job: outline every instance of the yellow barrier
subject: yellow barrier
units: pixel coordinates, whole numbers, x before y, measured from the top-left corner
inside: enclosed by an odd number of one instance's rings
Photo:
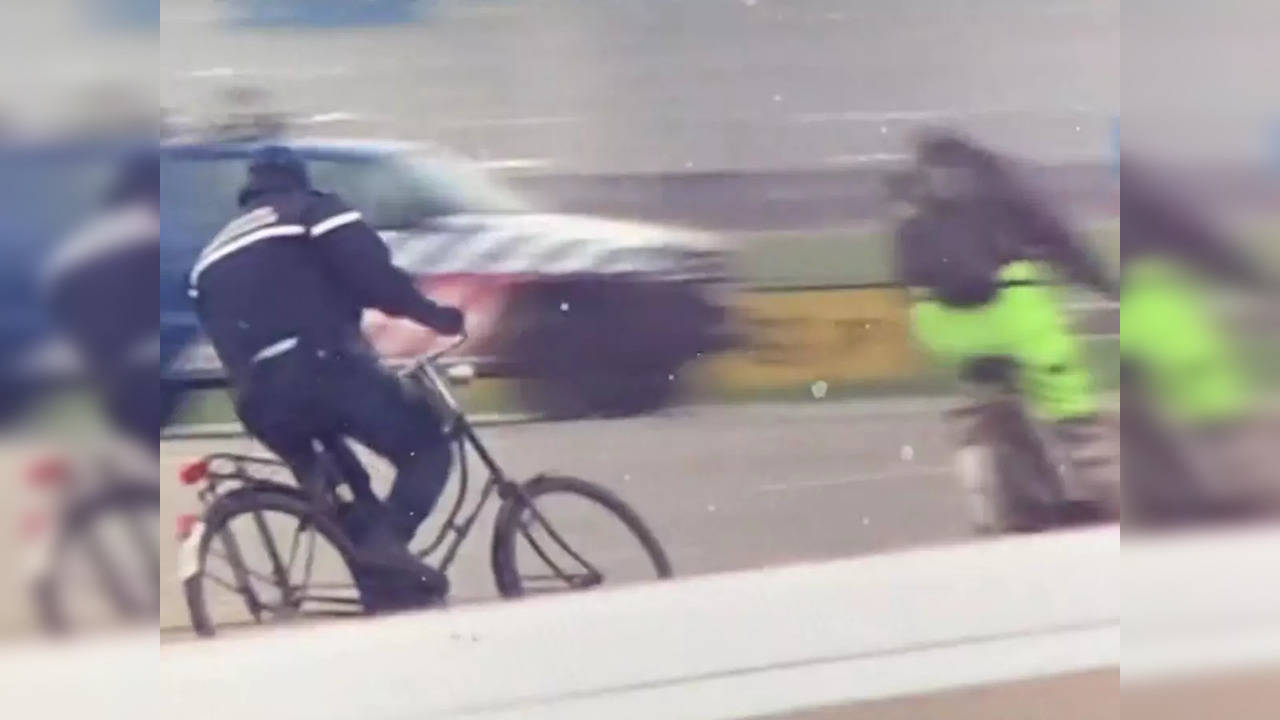
[[[711,360],[709,369],[715,385],[732,389],[768,389],[823,382],[829,385],[860,381],[904,378],[916,373],[921,368],[910,338],[907,295],[897,288],[834,288],[771,292],[759,291],[743,293],[739,299],[738,318],[748,333],[747,346]]]

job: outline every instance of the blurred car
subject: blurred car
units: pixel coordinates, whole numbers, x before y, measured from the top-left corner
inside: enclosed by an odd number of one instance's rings
[[[314,186],[343,195],[386,240],[398,265],[416,277],[424,294],[466,309],[471,339],[458,353],[482,375],[520,378],[519,390],[527,409],[549,417],[634,414],[660,407],[672,396],[682,369],[698,356],[724,347],[725,308],[716,300],[716,286],[727,279],[726,256],[714,237],[685,229],[584,216],[550,213],[535,209],[467,161],[428,145],[386,141],[319,139],[270,140],[290,146],[307,160]],[[235,196],[245,176],[247,157],[262,140],[174,140],[163,145],[163,251],[160,271],[163,336],[166,342],[188,344],[198,328],[186,291],[186,274],[202,246],[236,213]],[[382,355],[403,359],[430,349],[437,339],[428,330],[369,311],[365,319],[366,332]],[[208,346],[198,341],[181,357],[176,370],[194,380],[218,379],[220,372]]]

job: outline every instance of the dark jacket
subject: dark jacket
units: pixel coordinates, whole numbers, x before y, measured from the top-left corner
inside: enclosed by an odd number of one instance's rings
[[[1263,287],[1275,281],[1233,243],[1226,233],[1216,227],[1188,200],[1156,180],[1149,171],[1137,169],[1129,161],[1122,161],[1120,170],[1121,218],[1122,233],[1121,250],[1122,262],[1126,264],[1145,258],[1157,258],[1176,262],[1212,278],[1253,287]]]
[[[1021,260],[1043,262],[1058,270],[1065,278],[1108,295],[1115,294],[1114,285],[1093,253],[1055,222],[1045,222],[1038,214],[1028,213],[1016,206],[989,201],[926,204],[900,225],[895,238],[895,258],[898,283],[929,291],[937,299],[956,306],[972,306],[990,301],[999,289],[998,273],[1003,266]]]
[[[240,196],[245,213],[228,224],[202,251],[189,275],[190,288],[200,319],[222,362],[234,380],[243,376],[261,353],[290,344],[292,338],[312,352],[341,348],[358,341],[361,310],[370,307],[435,328],[440,316],[439,306],[422,296],[408,276],[392,264],[387,246],[359,214],[334,195],[308,190],[251,184]]]

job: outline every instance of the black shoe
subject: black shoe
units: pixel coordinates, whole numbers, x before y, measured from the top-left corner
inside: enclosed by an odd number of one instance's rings
[[[365,611],[372,614],[412,610],[420,610],[442,606],[445,602],[445,597],[439,594],[425,591],[419,588],[408,588],[394,584],[389,585],[376,579],[372,580],[366,579],[358,583],[361,594],[361,601]]]
[[[435,570],[423,565],[420,569],[428,575],[406,576],[400,571],[364,568],[354,572],[364,608],[371,613],[427,608],[443,604],[448,592],[448,581]]]
[[[449,583],[446,576],[423,562],[409,551],[389,530],[374,530],[367,533],[356,546],[354,573],[367,609],[374,610],[405,609],[439,604],[449,593]]]

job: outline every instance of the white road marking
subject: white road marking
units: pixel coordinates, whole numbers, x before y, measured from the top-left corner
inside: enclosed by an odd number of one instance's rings
[[[483,160],[476,162],[477,166],[485,169],[498,171],[509,170],[543,169],[549,167],[554,163],[548,158],[536,158],[516,158]]]
[[[753,489],[752,494],[779,492],[796,489],[804,489],[840,486],[870,481],[917,479],[923,477],[936,477],[952,474],[952,469],[947,466],[915,466],[909,469],[896,470],[874,473],[861,473],[856,475],[835,479],[804,481],[763,485]]]
[[[846,154],[834,155],[824,158],[824,163],[836,165],[854,165],[876,163],[883,163],[900,162],[910,159],[910,155],[899,153],[866,153],[864,154]]]

